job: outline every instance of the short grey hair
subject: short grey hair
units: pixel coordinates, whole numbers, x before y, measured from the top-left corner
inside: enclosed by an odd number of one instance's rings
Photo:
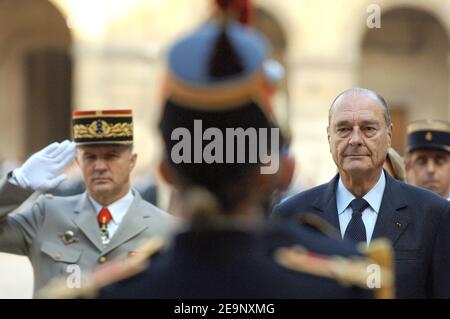
[[[379,102],[383,108],[384,117],[387,128],[391,125],[391,118],[388,105],[385,100],[381,95],[376,92],[366,88],[357,87],[353,87],[344,91],[337,96],[333,101],[329,109],[328,120],[329,125],[330,123],[333,110],[334,106],[341,97],[352,94],[362,94],[370,97]]]

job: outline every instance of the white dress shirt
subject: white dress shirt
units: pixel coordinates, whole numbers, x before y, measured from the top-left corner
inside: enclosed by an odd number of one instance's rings
[[[372,236],[381,204],[386,183],[386,179],[383,171],[377,183],[363,198],[371,205],[362,212],[362,219],[365,226],[366,232],[367,244],[369,244]],[[352,210],[350,206],[351,201],[356,198],[351,192],[347,190],[342,181],[339,177],[338,186],[336,192],[336,201],[341,234],[343,238],[346,229],[352,217]]]
[[[128,193],[123,197],[115,202],[107,206],[107,207],[111,214],[113,219],[109,222],[107,226],[108,228],[109,238],[112,238],[132,203],[134,198],[131,188]],[[103,206],[97,202],[89,195],[88,196],[98,216]],[[100,235],[100,230],[99,233]]]

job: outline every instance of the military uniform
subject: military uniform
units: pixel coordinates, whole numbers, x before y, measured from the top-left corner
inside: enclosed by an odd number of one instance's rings
[[[392,251],[386,242],[375,243],[376,249],[366,258],[350,244],[338,241],[329,234],[325,224],[318,229],[316,224],[306,223],[296,226],[279,221],[271,221],[252,229],[225,227],[198,229],[189,228],[179,233],[162,252],[161,248],[165,246],[159,237],[154,237],[137,250],[141,253],[135,257],[121,260],[117,259],[100,267],[83,282],[81,289],[67,289],[64,281],[55,282],[42,291],[41,298],[157,298],[289,298],[372,298],[374,294],[381,298],[392,298],[394,294],[392,264]],[[367,285],[370,267],[380,265],[383,289],[370,290]]]
[[[232,228],[211,229],[198,231],[191,229],[176,236],[174,242],[167,251],[148,258],[138,274],[135,274],[135,266],[123,270],[122,274],[115,275],[120,278],[116,284],[104,287],[99,286],[91,296],[102,298],[295,298],[372,298],[374,294],[367,287],[367,267],[372,263],[380,264],[383,269],[383,278],[387,293],[375,288],[375,294],[380,297],[392,297],[394,290],[392,286],[393,274],[389,268],[389,256],[382,257],[371,255],[369,260],[358,251],[352,245],[338,241],[329,232],[330,226],[321,220],[312,222],[308,220],[297,226],[280,221],[271,220],[256,229],[248,230]],[[382,242],[381,253],[392,253],[389,246]],[[287,252],[291,254],[287,259],[282,254]]]
[[[115,258],[126,256],[133,253],[142,242],[156,234],[164,235],[172,221],[173,217],[143,200],[137,191],[134,191],[134,200],[119,228],[107,246],[102,245],[95,210],[85,194],[68,197],[56,197],[43,195],[27,210],[8,214],[30,196],[30,192],[13,185],[4,179],[0,184],[0,251],[15,254],[28,256],[32,264],[34,273],[34,287],[35,291],[45,286],[54,277],[70,275],[66,266],[73,264],[78,264],[82,270],[87,271],[98,265]]]
[[[98,297],[103,298],[367,298],[372,296],[371,292],[354,287],[344,287],[335,279],[322,277],[289,269],[280,265],[274,257],[275,250],[283,244],[287,247],[294,244],[301,245],[311,251],[324,254],[329,257],[333,255],[348,256],[360,255],[354,248],[342,245],[331,239],[305,228],[293,234],[289,226],[277,225],[267,225],[269,229],[258,231],[247,231],[232,229],[197,231],[189,231],[178,234],[169,250],[152,259],[144,271],[128,279],[119,282],[100,291]]]
[[[132,190],[132,200],[128,210],[119,224],[108,244],[102,243],[100,229],[96,211],[86,192],[79,195],[64,197],[60,197],[49,195],[41,195],[33,202],[13,212],[34,192],[14,185],[10,181],[14,177],[10,174],[0,181],[0,251],[27,256],[32,263],[34,274],[34,286],[35,292],[49,283],[53,278],[61,276],[68,277],[74,270],[68,266],[74,264],[78,265],[81,271],[89,271],[95,267],[112,259],[133,255],[141,243],[156,234],[164,236],[170,232],[170,226],[173,221],[173,217],[154,206],[143,200],[136,190]],[[78,142],[88,144],[91,138],[97,143],[110,143],[114,135],[108,130],[108,138],[92,130],[97,135],[90,138],[88,130],[80,136],[74,135]],[[98,122],[105,127],[109,125],[107,118],[101,117],[101,111],[93,114],[83,114],[83,121],[89,124]],[[127,136],[118,138],[120,143],[129,143],[132,138],[132,133]],[[116,124],[121,118],[115,117]]]

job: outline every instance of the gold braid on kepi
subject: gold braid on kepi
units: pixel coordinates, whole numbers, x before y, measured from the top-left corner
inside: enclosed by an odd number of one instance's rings
[[[77,145],[102,144],[120,144],[129,145],[133,144],[133,127],[132,110],[97,110],[95,111],[75,111],[72,113],[73,131],[73,138]]]

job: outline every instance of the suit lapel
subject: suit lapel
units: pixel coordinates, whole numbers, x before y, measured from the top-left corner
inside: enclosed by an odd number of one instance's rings
[[[100,233],[99,227],[96,218],[96,213],[94,209],[87,196],[87,193],[84,193],[81,198],[78,204],[75,208],[74,211],[76,215],[74,221],[79,228],[92,243],[101,251],[103,250],[103,246],[101,242]]]
[[[151,213],[146,210],[147,209],[141,207],[142,199],[137,191],[133,191],[134,195],[134,198],[132,203],[115,233],[112,238],[110,242],[103,252],[104,254],[108,253],[122,244],[131,238],[134,237],[143,231],[148,228],[151,217]]]
[[[400,209],[408,206],[407,202],[404,199],[406,195],[401,188],[401,184],[385,173],[386,179],[386,185],[380,209],[375,226],[372,238],[377,238],[384,237],[389,239],[394,247],[397,240],[407,227],[410,221],[410,216],[408,210],[399,211]]]
[[[340,228],[336,202],[336,191],[337,183],[340,175],[336,175],[328,184],[324,192],[313,202],[312,206],[318,210],[318,215],[325,220],[339,231]]]

